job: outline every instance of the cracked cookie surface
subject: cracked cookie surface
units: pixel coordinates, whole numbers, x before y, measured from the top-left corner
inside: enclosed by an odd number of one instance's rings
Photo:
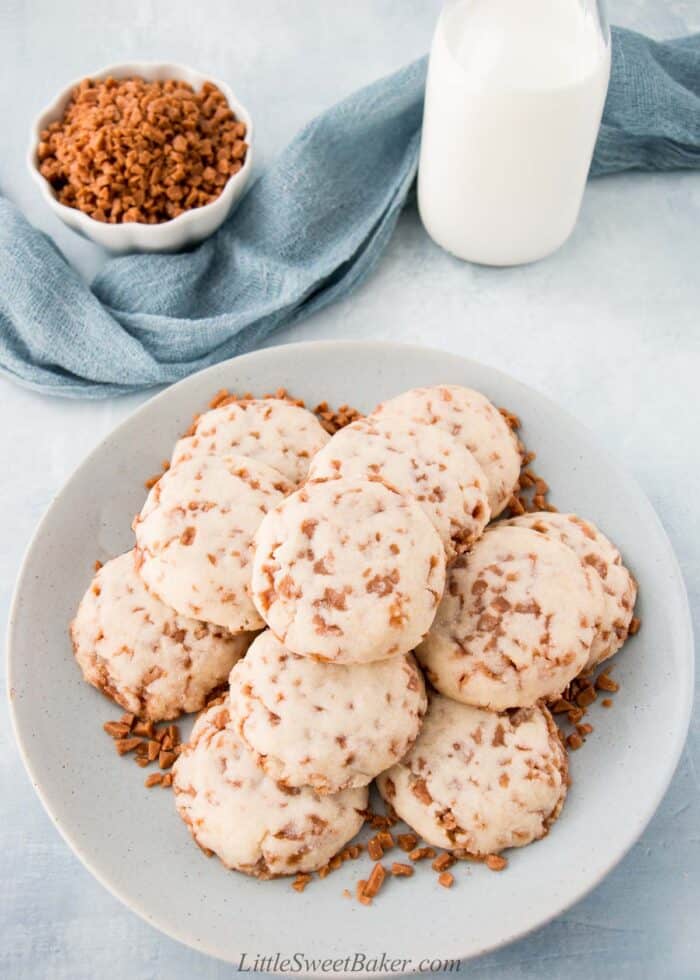
[[[312,461],[309,473],[311,478],[356,478],[371,477],[380,478],[401,492],[412,495],[419,503],[437,530],[449,557],[467,550],[481,534],[489,519],[488,482],[482,468],[466,447],[437,426],[422,425],[400,415],[376,418],[361,419],[340,430]]]
[[[322,793],[332,793],[349,787],[367,785],[378,773],[400,760],[418,735],[426,704],[424,681],[412,655],[401,656],[371,664],[325,664],[291,653],[269,630],[259,635],[242,661],[231,671],[230,686],[231,723],[270,777],[292,787],[308,785]]]
[[[151,490],[140,514],[134,521],[139,572],[149,589],[181,614],[223,626],[233,632],[259,629],[264,625],[249,596],[253,536],[263,518],[291,489],[291,484],[282,474],[263,463],[240,456],[209,456],[182,460],[169,468]]]
[[[207,710],[196,722],[189,741],[175,764],[173,787],[177,810],[201,848],[216,854],[225,866],[261,878],[313,871],[323,866],[358,832],[364,821],[363,813],[368,803],[367,788],[348,789],[338,794],[319,796],[311,788],[293,789],[281,787],[258,767],[253,756],[230,724],[228,701]]]
[[[430,627],[444,586],[446,558],[440,538],[418,503],[378,481],[342,480],[309,481],[266,516],[256,535],[251,591],[258,610],[277,637],[293,652],[337,663],[363,663],[406,653],[413,649]]]
[[[561,811],[567,791],[568,773],[567,755],[548,709],[538,706],[499,713],[468,706],[438,695],[432,695],[421,733],[404,759],[379,777],[376,783],[384,799],[430,845],[484,857],[510,847],[523,846],[544,836]]]
[[[488,529],[469,554],[461,557],[450,567],[445,592],[427,639],[417,648],[416,654],[434,688],[459,701],[496,710],[531,705],[542,698],[556,697],[587,663],[603,601],[601,588],[573,551],[559,541],[548,539],[532,529],[498,524]]]
[[[232,667],[243,656],[253,637],[252,633],[231,634],[222,628],[177,614],[149,592],[135,569],[134,552],[130,551],[106,563],[97,573],[82,599],[70,628],[74,652],[86,681],[101,690],[127,711],[151,721],[172,720],[182,713],[201,710],[211,691],[226,681]]]

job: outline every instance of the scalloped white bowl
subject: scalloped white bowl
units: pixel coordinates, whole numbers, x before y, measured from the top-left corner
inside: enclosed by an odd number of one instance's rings
[[[214,78],[183,65],[171,63],[136,62],[110,66],[70,82],[37,117],[32,126],[27,162],[30,173],[47,205],[66,225],[102,247],[116,253],[139,252],[165,252],[176,251],[201,241],[217,230],[229,215],[247,185],[253,165],[253,129],[250,114],[226,84]],[[173,79],[184,80],[197,89],[207,80],[218,86],[238,119],[246,124],[248,149],[241,171],[229,178],[218,198],[210,204],[187,211],[173,219],[157,224],[136,223],[110,224],[98,221],[79,210],[58,202],[51,184],[39,173],[37,155],[40,134],[49,124],[62,116],[74,89],[84,77],[103,79],[108,77],[121,78],[137,76],[150,81]]]

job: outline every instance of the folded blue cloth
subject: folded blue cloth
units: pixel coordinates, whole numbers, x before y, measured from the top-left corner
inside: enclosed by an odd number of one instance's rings
[[[46,236],[31,227],[9,201],[0,197],[0,371],[17,381],[38,390],[63,396],[103,397],[175,381],[192,372],[255,347],[282,324],[290,324],[345,294],[367,275],[387,244],[416,173],[426,63],[425,58],[349,97],[309,124],[255,183],[232,216],[213,237],[191,251],[176,255],[138,255],[110,260],[89,289]],[[700,167],[700,34],[660,44],[628,30],[614,29],[612,78],[591,172],[593,176],[631,169],[662,170]]]

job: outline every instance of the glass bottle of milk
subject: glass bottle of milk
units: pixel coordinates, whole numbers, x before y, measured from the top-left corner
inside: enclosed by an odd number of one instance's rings
[[[430,55],[418,179],[418,205],[425,228],[437,243],[460,258],[479,263],[501,266],[532,262],[554,251],[568,238],[576,222],[602,114],[610,73],[610,35],[601,0],[447,0],[437,25]]]

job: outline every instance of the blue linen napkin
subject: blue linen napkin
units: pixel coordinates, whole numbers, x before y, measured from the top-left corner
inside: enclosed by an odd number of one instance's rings
[[[92,398],[111,396],[177,380],[199,369],[253,348],[282,324],[292,323],[347,293],[368,274],[386,246],[416,173],[426,61],[422,59],[356,93],[308,124],[252,187],[233,215],[212,238],[189,252],[176,255],[138,255],[110,260],[90,288],[79,278],[49,238],[31,227],[7,199],[0,197],[0,371],[25,386],[56,395]],[[700,167],[700,34],[659,44],[632,31],[613,28],[612,77],[590,175],[594,176],[631,169],[658,170]]]

